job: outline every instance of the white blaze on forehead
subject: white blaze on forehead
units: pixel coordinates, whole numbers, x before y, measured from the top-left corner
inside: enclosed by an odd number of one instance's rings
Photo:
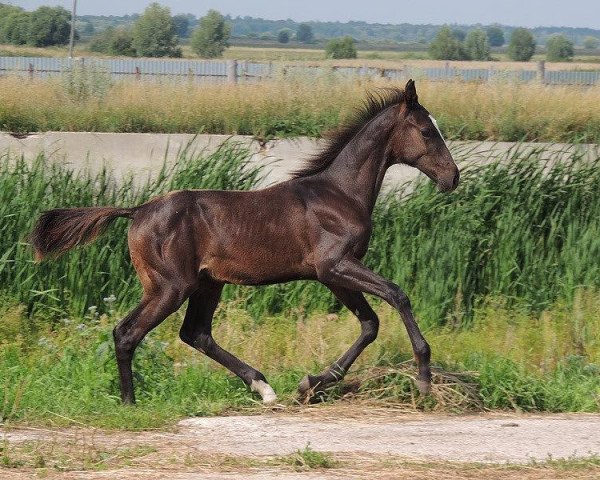
[[[447,144],[443,136],[435,118],[431,115],[429,115],[429,117],[432,122],[440,135],[446,146],[447,148]]]
[[[253,380],[250,386],[251,390],[260,394],[265,404],[270,404],[274,403],[277,399],[277,397],[271,386],[267,383],[261,380]]]

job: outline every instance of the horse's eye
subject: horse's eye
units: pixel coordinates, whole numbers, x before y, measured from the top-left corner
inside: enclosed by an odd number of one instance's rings
[[[423,128],[425,129],[421,129],[421,133],[424,138],[430,138],[434,137],[435,133],[435,130],[431,128]]]

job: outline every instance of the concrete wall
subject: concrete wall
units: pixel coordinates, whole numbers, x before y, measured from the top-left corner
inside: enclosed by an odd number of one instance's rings
[[[266,166],[267,175],[266,184],[286,179],[288,173],[301,165],[304,160],[319,151],[322,141],[304,137],[271,141],[262,144],[248,136],[169,134],[129,134],[73,132],[46,132],[17,138],[7,133],[0,133],[0,152],[8,152],[12,155],[22,155],[29,160],[42,153],[55,161],[72,166],[74,170],[85,169],[98,170],[104,165],[109,167],[117,178],[131,172],[143,179],[159,171],[164,162],[173,162],[181,150],[187,148],[196,153],[213,152],[224,142],[228,140],[239,142],[247,146],[252,153],[252,161]],[[578,150],[584,151],[587,156],[600,156],[599,145],[578,146],[562,144],[526,144],[479,142],[449,142],[450,149],[461,165],[468,163],[483,163],[500,155],[509,160],[515,147],[524,152],[543,147],[546,157],[566,155]],[[385,184],[388,186],[416,178],[420,174],[415,169],[405,166],[393,166],[387,174]]]

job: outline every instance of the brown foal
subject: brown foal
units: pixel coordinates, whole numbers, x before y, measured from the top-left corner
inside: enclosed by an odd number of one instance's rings
[[[363,350],[377,337],[379,320],[363,293],[379,296],[399,312],[409,335],[418,367],[417,383],[422,394],[430,390],[430,348],[419,330],[406,295],[397,285],[365,267],[361,261],[367,250],[372,229],[371,216],[386,171],[391,165],[401,163],[416,167],[437,183],[439,190],[447,193],[458,187],[459,171],[432,117],[418,102],[415,84],[411,79],[403,90],[390,90],[381,97],[371,97],[353,121],[330,136],[328,146],[287,181],[256,191],[220,191],[198,190],[174,191],[133,208],[95,207],[51,210],[42,214],[30,237],[37,259],[60,254],[75,246],[93,240],[116,217],[126,217],[132,220],[128,240],[131,258],[143,287],[141,302],[113,329],[123,403],[133,403],[132,359],[137,346],[148,333],[189,299],[180,335],[183,341],[221,364],[237,375],[268,404],[277,397],[262,374],[219,346],[211,334],[211,324],[224,284],[261,285],[298,280],[316,280],[327,286],[339,300],[358,317],[362,333],[347,352],[320,374],[307,376],[300,382],[299,391],[304,394],[340,380]]]

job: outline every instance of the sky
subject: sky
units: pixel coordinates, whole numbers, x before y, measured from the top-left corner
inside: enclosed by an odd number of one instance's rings
[[[171,7],[172,14],[191,13],[197,16],[203,16],[208,9],[216,9],[224,14],[259,17],[270,19],[291,19],[297,21],[364,21],[372,23],[453,24],[484,24],[499,23],[505,25],[530,27],[547,26],[586,27],[600,29],[600,0],[389,0],[161,0],[157,3]],[[77,0],[78,15],[122,15],[142,12],[151,0]],[[0,0],[32,11],[41,5],[61,5],[70,10],[73,0]]]

